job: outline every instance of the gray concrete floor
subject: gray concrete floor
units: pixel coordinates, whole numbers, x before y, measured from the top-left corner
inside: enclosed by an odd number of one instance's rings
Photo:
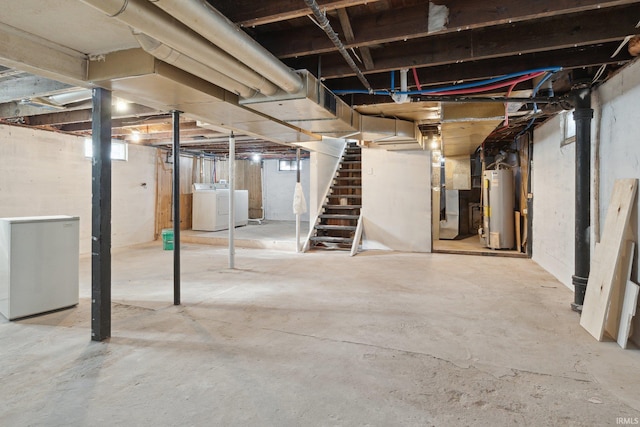
[[[472,255],[486,255],[495,256],[518,257],[526,258],[527,254],[514,250],[504,250],[506,249],[497,250],[491,249],[483,245],[477,235],[473,235],[461,239],[451,240],[435,240],[433,243],[433,252]]]
[[[281,221],[263,220],[259,224],[251,220],[248,225],[234,228],[234,238],[235,246],[241,248],[252,248],[271,249],[289,251],[295,251],[296,233],[296,225],[295,221]],[[219,246],[227,246],[228,242],[229,230],[224,230],[208,232],[189,230],[181,231],[181,238],[183,242]],[[301,222],[300,229],[300,240],[302,246],[309,232],[309,222]]]
[[[16,322],[0,321],[0,426],[113,426],[215,425],[244,426],[389,426],[616,425],[618,417],[640,418],[640,351],[619,349],[614,342],[597,343],[578,324],[577,315],[568,309],[573,294],[530,260],[456,255],[365,252],[351,259],[345,252],[314,252],[306,254],[239,248],[234,271],[227,269],[227,249],[186,243],[183,247],[183,305],[172,306],[172,255],[157,242],[113,252],[113,336],[107,343],[90,342],[90,258],[81,259],[81,303],[75,308]]]

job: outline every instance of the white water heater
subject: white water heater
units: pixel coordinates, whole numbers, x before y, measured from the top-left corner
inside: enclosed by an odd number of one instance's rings
[[[512,171],[507,169],[500,170],[486,170],[483,174],[483,235],[486,246],[492,249],[512,249],[515,245],[515,231],[514,202],[515,198],[514,187],[514,179]]]

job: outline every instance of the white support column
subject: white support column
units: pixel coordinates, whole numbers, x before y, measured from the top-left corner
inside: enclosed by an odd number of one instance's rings
[[[300,229],[301,215],[298,211],[296,214],[296,252],[299,253],[301,249],[300,244]],[[296,163],[297,179],[296,183],[299,184],[301,181],[300,168],[301,164],[300,159],[300,152],[301,154],[300,148],[297,148],[296,153]]]
[[[235,138],[232,131],[229,138],[229,235],[228,233],[229,241],[229,268],[234,269],[234,263],[235,249],[234,245],[235,217],[235,142]]]

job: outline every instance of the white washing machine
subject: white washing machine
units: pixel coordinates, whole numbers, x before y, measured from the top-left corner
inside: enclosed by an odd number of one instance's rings
[[[228,229],[229,221],[229,191],[226,187],[226,184],[207,184],[195,183],[193,187],[192,229],[198,231],[216,231]],[[247,225],[248,221],[248,190],[235,190],[235,227]]]

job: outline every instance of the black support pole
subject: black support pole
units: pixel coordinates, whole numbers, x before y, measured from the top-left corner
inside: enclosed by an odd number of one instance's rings
[[[92,176],[92,302],[91,339],[95,341],[103,341],[111,336],[111,186],[111,92],[101,88],[95,88],[92,93],[92,139],[93,153]]]
[[[591,94],[589,86],[575,90],[572,94],[575,108],[574,117],[576,126],[575,149],[576,154],[575,175],[575,273],[572,277],[572,282],[575,288],[574,301],[571,306],[574,311],[581,312],[590,271],[590,199],[591,137],[591,121],[593,117],[593,110],[591,106]]]
[[[174,249],[174,305],[180,305],[180,173],[179,169],[180,161],[180,155],[179,151],[180,147],[179,137],[180,131],[180,126],[179,122],[181,112],[176,110],[172,110],[173,126],[173,213]]]

